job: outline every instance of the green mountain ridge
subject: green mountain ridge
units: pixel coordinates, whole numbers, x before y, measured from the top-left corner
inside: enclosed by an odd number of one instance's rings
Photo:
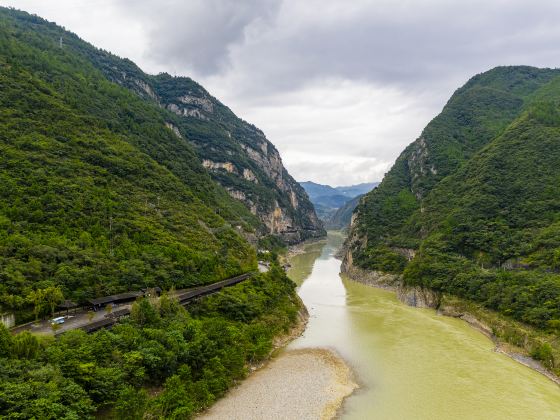
[[[560,112],[560,70],[519,67],[499,67],[474,77],[455,93],[443,110],[426,128],[420,137],[403,152],[377,189],[366,195],[356,209],[345,261],[364,268],[402,275],[403,281],[410,286],[418,286],[472,300],[512,318],[544,329],[555,330],[560,324],[560,288],[558,226],[560,218]]]
[[[238,233],[254,231],[258,221],[211,180],[188,142],[177,138],[166,126],[167,113],[109,81],[87,61],[67,48],[58,48],[51,38],[27,27],[43,20],[25,14],[2,9],[0,37],[0,101],[2,112],[0,119],[0,175],[3,188],[0,194],[0,279],[0,298],[3,306],[16,309],[25,304],[21,298],[33,288],[52,283],[61,286],[68,297],[81,301],[89,297],[142,287],[180,287],[212,281],[255,268],[255,253]]]
[[[257,273],[256,248],[248,241],[268,232],[260,219],[216,181],[200,159],[198,147],[183,132],[189,124],[170,111],[107,78],[95,60],[105,56],[122,64],[134,65],[100,51],[53,24],[23,12],[0,7],[0,314],[15,313],[17,323],[51,316],[63,298],[82,304],[95,297],[159,286],[165,290],[161,297],[142,297],[132,304],[129,315],[110,328],[88,334],[80,329],[67,330],[56,338],[28,323],[27,330],[14,335],[0,322],[0,419],[191,418],[205,409],[247,374],[247,365],[264,360],[271,352],[275,337],[290,330],[297,321],[300,305],[293,283],[275,262],[267,273]],[[256,272],[247,280],[184,307],[167,291],[210,283],[246,272]]]
[[[241,201],[260,222],[257,231],[259,237],[269,234],[280,236],[286,243],[297,243],[309,238],[323,236],[325,232],[315,213],[314,208],[303,189],[290,175],[284,167],[278,151],[260,129],[236,116],[231,110],[211,95],[200,85],[188,77],[174,77],[164,73],[155,76],[147,75],[133,63],[77,42],[75,46],[72,38],[71,46],[89,58],[93,64],[103,72],[108,79],[132,91],[141,97],[169,111],[167,125],[177,136],[187,139],[194,147],[204,166],[215,180],[235,199]]]

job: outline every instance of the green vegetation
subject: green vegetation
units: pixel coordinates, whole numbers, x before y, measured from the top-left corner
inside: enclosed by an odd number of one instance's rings
[[[15,311],[19,321],[33,319],[33,303],[28,299],[35,290],[58,286],[66,298],[81,302],[93,297],[146,287],[181,288],[220,280],[256,268],[255,252],[239,233],[252,232],[258,223],[248,210],[213,182],[200,163],[191,145],[167,128],[168,112],[111,82],[80,53],[57,44],[61,29],[38,18],[22,13],[0,9],[0,184],[0,304],[2,309]],[[68,35],[68,44],[87,45],[76,37]]]
[[[555,267],[555,257],[560,249],[554,242],[560,216],[560,168],[560,128],[550,124],[551,113],[545,119],[534,114],[531,107],[503,133],[456,172],[442,181],[425,200],[425,211],[421,220],[423,226],[430,234],[421,247],[418,255],[405,271],[405,280],[412,284],[419,282],[433,288],[482,302],[489,307],[521,321],[546,329],[551,321],[560,320],[560,275]],[[542,105],[538,104],[537,109],[542,110]]]
[[[157,300],[142,299],[135,303],[130,317],[110,330],[104,330],[88,335],[81,331],[66,332],[56,340],[46,338],[40,339],[26,332],[13,336],[0,324],[0,415],[5,419],[87,419],[100,412],[107,418],[130,419],[155,418],[184,419],[207,407],[227,390],[235,380],[244,377],[248,363],[254,363],[268,356],[272,348],[272,337],[286,331],[296,322],[298,305],[294,285],[276,265],[270,272],[201,300],[186,310],[166,294]]]
[[[26,14],[13,12],[12,16],[17,19],[16,24],[28,31],[32,30],[56,40],[63,36],[65,50],[83,59],[100,71],[105,78],[127,89],[159,109],[164,106],[168,111],[162,112],[169,127],[194,146],[194,150],[201,160],[209,160],[219,164],[230,163],[232,171],[217,168],[209,171],[211,177],[226,189],[241,192],[244,196],[244,204],[237,202],[233,205],[229,203],[220,209],[220,214],[235,224],[248,224],[263,235],[272,233],[264,223],[270,219],[270,214],[277,204],[293,222],[293,228],[297,229],[301,240],[316,236],[321,236],[325,233],[315,215],[314,209],[303,189],[290,175],[283,166],[279,154],[274,145],[267,140],[263,132],[253,125],[239,118],[227,107],[211,95],[200,85],[188,77],[173,77],[165,72],[155,76],[146,74],[129,60],[120,58],[87,44],[74,35],[53,24]],[[169,166],[181,165],[171,159]],[[246,211],[252,207],[256,214]],[[297,204],[293,204],[293,196]],[[185,168],[176,168],[181,171]]]
[[[72,64],[79,66],[56,83],[57,89],[66,90],[67,82],[88,83],[82,90],[84,97],[75,98],[70,105],[108,118],[111,124],[118,123],[113,110],[129,100],[113,102],[109,108],[104,108],[97,100],[96,95],[90,99],[85,95],[91,89],[95,94],[98,85],[122,92],[126,90],[132,93],[138,106],[143,101],[143,108],[152,110],[166,127],[169,144],[154,146],[153,142],[140,141],[137,145],[154,157],[176,176],[191,182],[188,176],[193,169],[184,155],[186,144],[190,154],[219,163],[230,162],[235,171],[231,173],[222,169],[204,171],[225,188],[242,192],[245,196],[244,202],[228,199],[223,188],[213,192],[216,197],[213,203],[219,215],[235,226],[249,225],[251,229],[263,234],[271,233],[262,220],[267,220],[276,203],[292,221],[302,238],[324,235],[324,231],[317,220],[313,207],[301,187],[283,167],[278,152],[259,129],[237,117],[232,111],[211,95],[200,85],[188,77],[173,77],[165,73],[155,76],[147,75],[132,62],[96,48],[55,24],[25,13],[2,8],[0,14],[4,35],[16,39],[28,47],[33,46],[37,57],[61,60],[65,65]],[[144,120],[143,116],[133,116],[129,104],[121,114],[127,123]],[[48,68],[52,62],[38,66],[42,72],[48,73],[49,81],[61,75],[58,70]],[[209,193],[207,184],[196,182],[190,186],[205,195]],[[249,171],[256,179],[245,179],[244,170]],[[91,72],[104,80],[93,82]],[[297,207],[292,204],[292,192],[297,200]],[[63,38],[63,48],[59,47],[59,39]],[[250,212],[251,207],[256,209],[256,215]],[[82,78],[74,76],[82,73]]]
[[[418,139],[404,150],[378,187],[367,195],[357,210],[359,214],[355,230],[361,238],[367,238],[367,247],[357,244],[354,248],[354,258],[361,266],[369,266],[376,263],[367,257],[367,250],[380,245],[407,248],[418,248],[423,234],[421,226],[418,222],[421,204],[429,193],[442,179],[453,173],[483,147],[490,142],[521,114],[526,104],[531,102],[537,93],[542,96],[540,89],[558,75],[558,71],[520,66],[516,67],[500,67],[476,76],[455,92],[440,114],[431,121]]]
[[[258,218],[214,181],[199,160],[203,144],[214,152],[213,137],[220,124],[205,125],[195,118],[182,118],[159,105],[142,83],[144,77],[163,92],[172,93],[174,82],[199,86],[188,79],[145,76],[133,63],[100,51],[53,24],[21,12],[0,8],[0,229],[0,310],[14,312],[19,322],[51,315],[65,298],[82,303],[93,297],[157,286],[170,290],[206,284],[256,269],[256,251],[243,237],[254,237],[263,228]],[[275,264],[270,271],[183,308],[171,296],[139,300],[133,305],[130,317],[112,328],[89,335],[75,329],[56,338],[24,332],[13,336],[0,324],[0,417],[5,419],[164,418],[188,418],[209,405],[247,372],[247,364],[264,359],[271,351],[273,337],[294,325],[299,307],[294,285]],[[123,71],[132,76],[121,84],[108,69],[121,76]],[[278,237],[262,239],[271,247],[279,246]],[[267,200],[280,200],[281,192],[275,191]],[[258,188],[269,188],[264,179]]]
[[[355,262],[363,267],[401,274],[406,285],[423,287],[480,303],[483,307],[499,312],[505,319],[516,320],[539,329],[546,340],[526,350],[552,368],[558,364],[560,342],[549,337],[558,337],[560,320],[560,160],[560,72],[524,67],[502,67],[477,76],[456,92],[444,109],[425,129],[420,139],[406,149],[378,188],[368,195],[358,207],[353,253]],[[404,247],[410,255],[414,251],[415,257],[409,262],[402,256]],[[504,334],[511,343],[516,339]]]
[[[232,111],[210,95],[204,88],[189,78],[171,76],[165,73],[143,78],[153,88],[162,103],[179,113],[183,112],[183,117],[176,118],[174,121],[180,132],[195,144],[197,152],[201,158],[220,163],[229,162],[232,166],[231,172],[224,169],[210,170],[212,177],[227,189],[242,192],[246,203],[255,207],[257,215],[268,215],[273,212],[277,203],[294,223],[294,227],[301,230],[302,239],[324,233],[318,221],[309,215],[315,215],[313,206],[305,194],[303,189],[281,165],[280,157],[276,149],[258,128],[238,118]],[[296,196],[297,207],[293,205],[290,191]],[[262,234],[270,233],[265,226],[260,225]],[[254,179],[244,177],[245,171],[250,171]],[[196,114],[184,116],[184,112]],[[102,71],[108,71],[105,66]]]

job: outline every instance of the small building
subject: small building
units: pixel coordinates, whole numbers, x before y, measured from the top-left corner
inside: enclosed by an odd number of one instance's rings
[[[144,291],[138,291],[136,292],[130,292],[113,295],[94,299],[89,300],[89,302],[94,312],[101,309],[110,304],[113,305],[128,303],[135,301],[139,297],[144,296]]]
[[[15,326],[15,315],[12,313],[3,313],[1,314],[0,315],[0,323],[4,324],[6,328],[11,328]]]
[[[70,300],[65,300],[57,306],[62,310],[66,310],[66,314],[68,317],[70,309],[73,309],[75,314],[78,307],[78,304]]]

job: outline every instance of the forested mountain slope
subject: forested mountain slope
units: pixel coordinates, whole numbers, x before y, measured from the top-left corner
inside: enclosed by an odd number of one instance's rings
[[[279,235],[285,242],[294,243],[310,237],[324,236],[324,231],[304,190],[289,174],[284,167],[277,149],[266,138],[261,130],[237,117],[232,111],[207,92],[204,88],[188,77],[173,77],[164,73],[154,76],[148,75],[129,60],[120,58],[91,46],[73,34],[42,19],[13,11],[9,15],[12,26],[32,37],[41,35],[47,43],[42,47],[51,48],[61,47],[67,54],[73,54],[100,70],[107,79],[127,88],[148,102],[169,111],[165,115],[166,125],[178,138],[185,139],[191,144],[214,180],[221,184],[232,197],[241,202],[255,217],[258,237],[269,234]]]
[[[247,372],[247,365],[269,356],[276,335],[287,331],[296,323],[299,306],[294,283],[274,263],[268,273],[255,274],[244,282],[183,308],[168,290],[212,282],[257,269],[255,249],[246,239],[262,228],[262,222],[211,178],[186,136],[174,129],[183,123],[177,115],[109,80],[84,51],[96,52],[92,47],[44,20],[21,12],[0,8],[0,313],[15,313],[17,322],[50,316],[64,297],[85,305],[88,299],[114,293],[158,286],[164,289],[163,296],[139,298],[131,307],[130,315],[111,328],[88,334],[77,328],[57,337],[25,331],[14,335],[0,322],[0,415],[1,419],[190,418],[210,405]]]
[[[144,287],[181,287],[213,281],[255,268],[255,252],[239,233],[252,233],[259,222],[244,207],[213,182],[188,141],[178,137],[167,126],[169,113],[110,81],[83,56],[67,46],[61,47],[50,29],[63,33],[55,27],[27,14],[0,9],[0,224],[0,298],[3,309],[24,309],[28,303],[25,298],[34,288],[59,285],[67,297],[82,302],[86,298]]]
[[[186,139],[193,145],[204,166],[209,172],[213,179],[223,186],[230,196],[241,202],[258,219],[257,233],[261,236],[269,234],[278,235],[287,243],[296,243],[311,237],[322,237],[325,232],[305,191],[290,175],[284,167],[280,155],[275,147],[257,127],[237,117],[230,109],[208,93],[203,87],[188,77],[173,77],[165,73],[154,76],[146,74],[130,60],[120,58],[87,44],[76,36],[42,20],[37,20],[31,25],[25,23],[26,30],[39,30],[58,41],[61,36],[64,48],[82,57],[103,72],[106,78],[130,90],[145,100],[169,111],[166,115],[166,124],[179,138]]]
[[[560,277],[558,259],[560,252],[560,87],[559,71],[524,67],[500,67],[475,77],[455,93],[440,115],[431,122],[419,138],[403,152],[378,188],[367,195],[356,210],[346,262],[368,269],[401,274],[405,283],[475,300],[490,308],[539,327],[555,329],[560,325]]]

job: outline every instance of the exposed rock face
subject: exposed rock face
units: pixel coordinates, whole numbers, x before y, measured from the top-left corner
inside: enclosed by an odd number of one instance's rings
[[[207,169],[213,170],[217,170],[222,169],[229,173],[236,173],[237,171],[232,162],[214,162],[210,160],[206,159],[205,158],[202,162],[203,167]]]
[[[256,183],[258,183],[258,180],[254,174],[250,169],[244,169],[243,172],[243,178],[249,181]]]
[[[213,105],[210,99],[207,97],[199,98],[201,97],[191,96],[188,94],[178,98],[181,103],[197,107],[198,108],[202,108],[202,110],[209,113],[213,113]]]
[[[397,253],[403,256],[409,261],[410,261],[414,258],[416,254],[416,250],[415,249],[407,248],[395,247],[390,248]]]
[[[401,276],[380,271],[369,270],[365,270],[356,266],[351,263],[352,256],[349,252],[344,259],[341,269],[342,273],[346,275],[352,280],[374,287],[395,291],[398,299],[402,302],[410,306],[421,308],[432,308],[436,309],[440,307],[442,296],[438,293],[431,290],[418,287],[409,287],[403,284]]]
[[[141,89],[141,91],[151,99],[158,101],[158,97],[149,84],[142,80],[136,79],[134,79],[134,83]],[[124,79],[126,79],[126,74],[127,73],[123,72],[121,73]]]
[[[167,109],[179,116],[192,117],[197,118],[203,120],[208,120],[208,118],[202,113],[197,109],[183,108],[175,104],[168,104]]]
[[[168,128],[173,131],[173,132],[177,137],[182,139],[183,138],[178,128],[174,125],[172,123],[166,122],[165,124],[167,128]]]
[[[420,308],[432,308],[436,309],[439,308],[441,301],[441,295],[431,290],[417,287],[407,287],[400,284],[396,291],[398,299],[407,305]]]
[[[231,196],[242,202],[262,222],[257,235],[261,236],[271,234],[279,236],[288,243],[296,243],[308,238],[324,236],[326,233],[305,191],[289,174],[284,167],[280,156],[274,145],[267,140],[263,132],[256,127],[238,118],[224,105],[191,79],[164,74],[149,76],[127,62],[122,68],[114,65],[106,66],[100,63],[101,70],[113,81],[128,88],[147,100],[152,100],[171,113],[167,126],[179,137],[193,144],[204,166],[216,181],[224,187]]]
[[[246,199],[246,198],[245,194],[241,191],[232,189],[227,189],[228,192],[231,197],[241,201],[245,201]]]

